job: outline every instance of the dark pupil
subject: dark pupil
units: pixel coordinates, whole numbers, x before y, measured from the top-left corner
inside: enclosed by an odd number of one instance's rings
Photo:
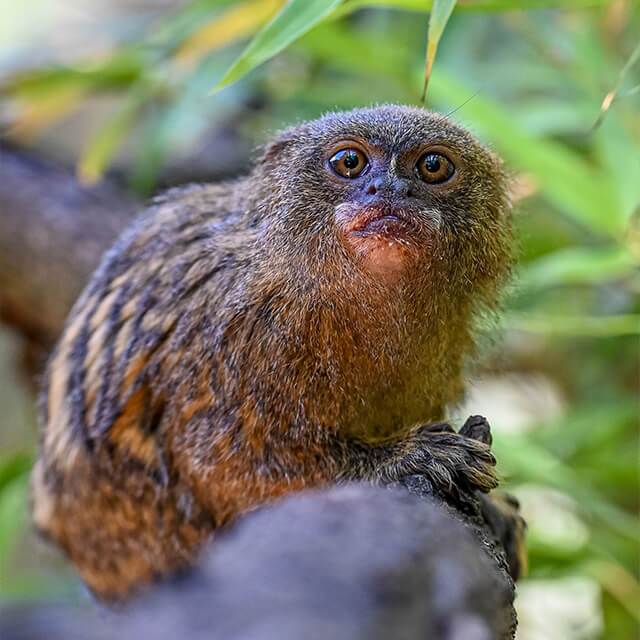
[[[441,166],[440,160],[438,155],[434,154],[429,154],[425,159],[425,167],[428,172],[432,173],[436,173],[440,170]]]
[[[345,168],[350,169],[355,169],[359,165],[360,161],[357,153],[351,151],[347,151],[344,156],[343,161]]]

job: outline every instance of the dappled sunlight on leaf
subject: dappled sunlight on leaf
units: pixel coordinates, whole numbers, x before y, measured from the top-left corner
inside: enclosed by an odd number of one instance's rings
[[[289,0],[282,10],[258,33],[246,49],[225,74],[214,89],[218,90],[236,81],[259,65],[277,54],[329,15],[344,0]]]
[[[424,103],[426,96],[429,82],[439,43],[445,28],[456,4],[456,0],[433,0],[432,9],[429,17],[428,36],[427,46],[425,60],[425,70],[422,94],[422,100]]]
[[[176,53],[174,59],[176,64],[183,69],[192,66],[198,62],[201,58],[251,35],[282,6],[283,0],[248,0],[231,7],[200,28],[183,43]]]

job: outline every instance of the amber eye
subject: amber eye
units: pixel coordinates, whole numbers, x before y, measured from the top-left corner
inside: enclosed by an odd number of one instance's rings
[[[364,153],[358,149],[354,148],[347,148],[341,150],[336,153],[329,159],[329,163],[334,171],[339,175],[346,178],[355,178],[362,173],[364,169],[368,166],[368,160]]]
[[[432,184],[436,184],[445,182],[451,178],[455,172],[455,168],[452,162],[442,154],[434,152],[428,152],[421,157],[416,165],[416,169],[422,179],[426,182]]]

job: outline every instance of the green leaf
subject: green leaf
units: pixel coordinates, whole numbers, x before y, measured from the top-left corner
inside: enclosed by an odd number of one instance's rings
[[[6,455],[0,458],[0,591],[2,587],[2,577],[6,563],[12,551],[18,535],[26,519],[27,511],[28,474],[31,464],[31,456],[22,452]]]
[[[6,485],[8,485],[19,477],[26,475],[32,464],[32,457],[28,454],[23,452],[19,452],[11,455],[4,455],[0,460],[0,494]]]
[[[607,5],[611,0],[476,0],[468,0],[461,5],[470,10],[491,11],[500,11],[548,9],[554,9],[578,10],[586,8]]]
[[[505,316],[502,324],[509,329],[532,333],[538,333],[548,335],[563,335],[597,337],[610,337],[628,335],[640,335],[640,315],[584,316],[560,316],[536,314],[525,314],[510,312]]]
[[[640,117],[637,116],[627,124],[622,116],[622,107],[626,106],[621,101],[613,107],[593,136],[594,148],[600,163],[606,168],[615,188],[624,220],[630,221],[636,211],[640,210]],[[621,159],[624,159],[624,169],[621,169]]]
[[[0,590],[3,590],[3,577],[6,573],[6,565],[16,543],[20,532],[27,519],[27,508],[28,480],[26,476],[19,476],[5,486],[0,494]]]
[[[429,20],[427,49],[426,50],[425,72],[422,96],[422,101],[424,102],[433,65],[441,37],[456,4],[456,0],[434,0]]]
[[[573,248],[560,250],[540,258],[524,266],[518,282],[526,289],[537,289],[560,285],[593,284],[604,282],[611,279],[623,276],[637,268],[638,262],[631,253],[624,247],[603,248]]]
[[[343,5],[339,10],[337,15],[341,16],[362,8],[389,8],[422,12],[430,12],[432,7],[432,0],[350,0]]]
[[[214,88],[215,92],[235,82],[255,68],[276,55],[332,13],[344,0],[289,0],[282,10],[262,29],[258,32],[245,50],[228,70],[218,84]]]
[[[625,432],[634,438],[637,415],[637,400],[623,396],[604,401],[588,399],[582,404],[576,404],[565,414],[543,425],[539,425],[533,434],[536,442],[555,455],[563,459],[570,458],[567,462],[571,465],[589,450],[598,450],[610,455],[608,467],[614,467],[619,464],[612,454],[615,446],[625,442]]]
[[[459,10],[472,11],[503,11],[541,9],[546,8],[571,9],[577,9],[606,5],[611,0],[468,0],[458,3]],[[386,8],[402,10],[407,10],[425,13],[431,11],[432,0],[349,0],[338,10],[337,15],[341,17],[363,8]]]
[[[138,53],[132,50],[126,50],[118,53],[106,61],[75,67],[68,67],[56,66],[49,68],[31,70],[17,74],[0,84],[0,95],[7,94],[24,99],[37,99],[68,88],[78,88],[86,91],[119,89],[130,85],[138,80],[144,72],[144,62]]]
[[[237,0],[194,0],[185,4],[179,3],[177,9],[169,12],[160,19],[157,25],[147,36],[148,44],[155,46],[173,48],[178,46],[215,13],[236,1]]]
[[[575,499],[581,510],[593,518],[597,518],[601,525],[610,529],[630,540],[636,541],[639,523],[637,518],[604,499],[597,490],[590,486],[588,482],[560,459],[544,448],[535,444],[529,439],[520,435],[502,433],[494,439],[493,448],[504,474],[511,475],[519,482],[533,482],[550,486],[565,492]]]
[[[598,127],[602,122],[605,116],[619,95],[621,88],[626,77],[634,66],[640,59],[640,43],[639,41],[635,48],[630,55],[620,72],[613,88],[607,93],[603,99],[599,116],[594,125],[594,128]]]
[[[93,184],[100,180],[106,168],[118,150],[124,138],[134,125],[136,117],[150,96],[150,88],[145,82],[131,90],[124,104],[119,111],[100,128],[98,132],[90,141],[78,163],[77,172],[79,180],[85,184]]]
[[[569,216],[594,231],[610,236],[619,237],[625,232],[627,220],[618,198],[609,172],[600,171],[588,164],[581,155],[567,146],[553,140],[533,135],[517,123],[508,109],[489,99],[477,94],[447,75],[439,71],[431,80],[431,95],[435,100],[451,105],[464,106],[457,114],[480,135],[495,145],[510,167],[531,174],[549,199]]]
[[[364,82],[354,83],[352,77],[348,81],[350,85],[361,84],[361,87],[351,87],[354,91],[360,89],[364,95],[371,94],[368,79],[371,75],[384,76],[384,85],[395,87],[403,83],[409,86],[406,75],[397,71],[408,68],[415,62],[412,51],[405,42],[400,42],[384,51],[381,56],[379,43],[367,31],[351,28],[346,21],[327,21],[306,35],[294,48],[304,50],[312,55],[314,60],[331,67],[329,80],[339,83],[341,73],[349,72],[365,78]],[[359,52],[357,56],[346,56],[336,55],[341,51],[347,51],[351,49]],[[304,91],[314,91],[314,83],[300,88]],[[332,100],[339,92],[334,90]],[[367,65],[362,65],[365,59]]]
[[[183,71],[198,64],[200,60],[219,50],[229,46],[252,35],[280,8],[281,0],[244,0],[235,4],[225,11],[204,22],[195,32],[182,43],[174,55],[174,61]]]

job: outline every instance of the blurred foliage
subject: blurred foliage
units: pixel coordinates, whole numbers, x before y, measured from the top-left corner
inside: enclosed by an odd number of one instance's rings
[[[640,326],[640,22],[637,4],[629,0],[469,0],[459,2],[447,24],[454,2],[434,2],[431,25],[427,15],[433,4],[426,0],[337,0],[322,2],[299,0],[191,0],[161,11],[122,34],[121,21],[99,27],[112,38],[109,46],[73,60],[27,68],[15,54],[0,89],[9,113],[10,134],[22,142],[34,140],[74,115],[89,99],[108,95],[115,105],[106,120],[98,122],[78,159],[78,174],[85,182],[97,181],[124,147],[132,154],[131,185],[144,194],[154,190],[158,173],[173,155],[195,147],[207,130],[230,122],[252,143],[260,142],[266,132],[328,110],[389,101],[419,103],[426,67],[432,67],[426,105],[452,116],[498,150],[513,173],[520,255],[517,281],[506,302],[507,355],[490,365],[496,369],[541,373],[554,383],[562,400],[562,412],[550,419],[540,418],[520,432],[498,431],[495,445],[508,488],[525,493],[533,486],[565,495],[582,533],[569,540],[548,539],[551,526],[531,526],[531,577],[584,576],[596,581],[602,592],[603,638],[632,638],[640,620],[638,573],[638,454]],[[0,465],[0,569],[19,530],[16,514],[24,494],[25,458],[6,458]]]

